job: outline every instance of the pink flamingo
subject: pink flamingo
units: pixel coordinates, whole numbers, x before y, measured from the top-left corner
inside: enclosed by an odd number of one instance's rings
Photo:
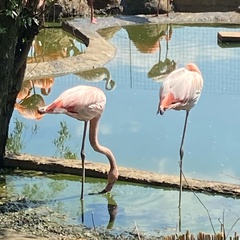
[[[110,170],[108,174],[108,183],[105,189],[98,193],[105,193],[110,191],[118,178],[118,171],[116,161],[114,156],[110,149],[100,145],[98,141],[98,126],[100,118],[105,106],[106,102],[106,97],[102,90],[98,88],[89,86],[76,86],[65,91],[52,103],[49,105],[38,109],[39,113],[43,114],[47,113],[54,114],[65,114],[76,119],[84,122],[84,127],[83,134],[81,151],[82,167],[82,180],[81,199],[83,199],[84,186],[85,178],[85,154],[84,149],[87,125],[90,121],[89,136],[90,143],[94,150],[105,155],[108,159],[110,164]]]
[[[91,20],[91,23],[95,24],[96,22],[97,24],[97,21],[95,17],[94,16],[94,12],[93,1],[95,0],[88,0],[88,4],[90,5],[91,17],[90,16]]]
[[[203,80],[202,75],[198,67],[193,63],[189,63],[183,68],[175,70],[168,75],[165,79],[160,89],[160,100],[157,113],[163,115],[165,111],[169,109],[180,110],[186,110],[186,114],[183,132],[180,148],[180,160],[179,164],[180,168],[180,186],[179,205],[179,209],[181,203],[182,181],[182,162],[184,153],[183,146],[189,112],[195,105],[200,97],[203,86]]]

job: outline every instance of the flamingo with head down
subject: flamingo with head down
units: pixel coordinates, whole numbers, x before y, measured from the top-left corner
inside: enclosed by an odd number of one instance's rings
[[[85,140],[88,122],[90,123],[89,132],[89,137],[90,143],[93,149],[98,152],[104,154],[108,158],[110,166],[110,170],[108,174],[108,183],[104,190],[98,193],[105,193],[111,191],[114,184],[118,178],[118,171],[116,161],[114,156],[111,150],[99,144],[98,139],[98,128],[100,117],[104,110],[106,102],[106,97],[102,90],[98,88],[94,87],[81,85],[69,89],[65,91],[52,103],[47,106],[39,108],[38,112],[42,114],[50,113],[51,114],[65,114],[76,119],[84,122],[84,127],[83,134],[81,151],[82,167],[82,180],[81,199],[83,199],[84,186],[85,176],[85,154],[84,150]]]

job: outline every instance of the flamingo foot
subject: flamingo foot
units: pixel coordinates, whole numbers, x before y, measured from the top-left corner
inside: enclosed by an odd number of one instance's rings
[[[97,22],[96,18],[92,18],[91,21],[92,24],[96,24]]]

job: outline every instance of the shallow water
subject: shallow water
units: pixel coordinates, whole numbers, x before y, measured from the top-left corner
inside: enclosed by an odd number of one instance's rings
[[[220,47],[217,43],[217,31],[238,31],[238,27],[182,26],[156,25],[143,25],[135,29],[131,27],[113,28],[107,38],[117,47],[117,57],[105,66],[116,84],[112,91],[104,90],[107,96],[107,105],[100,123],[99,141],[113,151],[119,165],[161,173],[178,175],[179,148],[185,112],[169,111],[162,116],[156,116],[160,83],[152,78],[156,72],[149,72],[154,65],[161,66],[168,59],[180,67],[189,62],[195,62],[202,72],[204,80],[204,88],[200,99],[197,105],[190,113],[184,147],[185,153],[183,164],[184,173],[188,177],[228,182],[239,183],[239,157],[240,153],[239,138],[240,130],[239,126],[240,116],[237,110],[240,100],[240,74],[239,65],[240,47]],[[127,228],[134,228],[135,221],[140,231],[155,232],[156,228],[160,233],[175,230],[178,223],[178,191],[126,184],[118,182],[112,192],[112,198],[118,205],[117,216],[114,223],[114,229]],[[23,121],[28,127],[23,136],[24,152],[38,155],[53,156],[56,152],[56,148],[52,142],[60,128],[60,121],[65,121],[71,134],[71,138],[67,144],[75,153],[79,152],[83,127],[82,123],[63,115],[47,115],[39,121],[25,119],[15,110],[9,131],[14,128],[14,118]],[[194,231],[211,231],[207,213],[193,194],[188,192],[183,194],[182,219],[182,229]],[[238,199],[198,194],[210,212],[218,231],[220,225],[218,219],[224,217],[229,229],[240,214]],[[69,214],[69,221],[78,224],[81,220],[81,205],[79,199],[80,192],[78,180],[61,180],[61,186],[66,187],[53,197],[63,199],[55,205],[61,206],[60,210]],[[97,225],[107,226],[109,219],[107,207],[107,196],[95,195],[85,197],[84,203],[85,215],[84,224],[92,225],[92,211]],[[50,94],[42,97],[47,104],[53,101],[61,92],[70,87],[81,84],[93,85],[105,89],[106,81],[93,82],[84,80],[83,76],[73,74],[55,78]],[[16,189],[21,192],[24,185],[44,181],[44,186],[50,184],[53,180],[49,178],[26,178],[9,176],[9,182],[15,182],[22,183]],[[96,162],[106,162],[105,156],[95,153],[86,143],[86,159]],[[97,180],[88,179],[86,186],[86,193],[99,190],[105,186],[105,179],[101,183]],[[30,129],[36,123],[38,127],[37,134],[32,134]],[[168,42],[163,34],[167,33],[172,36]],[[36,88],[37,93],[41,91]]]
[[[100,227],[111,230],[114,233],[121,233],[125,231],[133,232],[136,226],[139,232],[150,235],[160,236],[173,233],[178,231],[179,218],[178,203],[178,191],[164,188],[156,188],[140,185],[125,183],[120,183],[116,185],[110,194],[100,195],[88,195],[88,193],[96,192],[105,186],[105,182],[94,179],[87,178],[85,191],[84,200],[80,202],[80,178],[66,175],[56,175],[46,174],[36,176],[23,172],[21,177],[17,171],[16,173],[9,174],[6,178],[6,183],[8,194],[26,198],[32,200],[42,201],[50,212],[54,211],[64,215],[63,220],[70,224],[84,224],[90,227]],[[181,220],[182,231],[190,230],[193,234],[200,231],[213,232],[208,215],[207,209],[214,228],[217,233],[220,229],[220,223],[223,222],[226,229],[226,233],[232,236],[234,231],[238,231],[240,223],[234,224],[239,218],[239,199],[228,198],[204,194],[197,194],[200,201],[190,192],[183,192]]]

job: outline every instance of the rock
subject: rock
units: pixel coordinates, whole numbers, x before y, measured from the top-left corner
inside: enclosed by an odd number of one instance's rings
[[[129,15],[146,14],[156,14],[157,12],[157,8],[159,2],[159,13],[163,13],[170,12],[172,8],[169,0],[146,0],[138,1],[126,0],[122,0],[121,3],[121,4],[123,7],[123,14]]]
[[[128,0],[94,0],[94,7],[95,15],[108,15],[117,15],[121,14],[125,15],[152,14],[157,14],[158,3],[159,5],[159,13],[167,13],[172,12],[173,9],[176,12],[190,12],[188,13],[197,12],[224,12],[233,11],[240,12],[240,6],[237,5],[236,0],[227,0],[229,1],[220,0],[213,3],[206,0],[198,0],[194,1],[190,0],[140,0],[136,1]],[[90,17],[90,8],[88,4],[88,0],[56,0],[51,2],[52,6],[48,5],[50,11],[46,15],[46,21],[58,21],[62,18],[77,17]]]

